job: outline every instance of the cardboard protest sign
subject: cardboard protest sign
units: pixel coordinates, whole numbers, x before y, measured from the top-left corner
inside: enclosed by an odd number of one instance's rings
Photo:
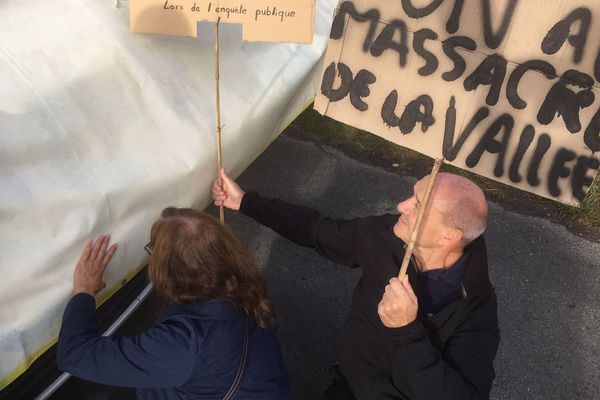
[[[197,23],[203,21],[216,22],[220,18],[221,22],[243,24],[243,40],[248,41],[311,43],[314,29],[315,5],[313,0],[170,0],[130,0],[130,23],[132,32],[143,33],[152,33],[181,36],[197,37]]]
[[[340,2],[333,21],[322,81],[314,107],[323,114],[435,158],[443,157],[451,164],[516,187],[572,205],[580,205],[600,166],[600,34],[600,2],[592,0],[369,0],[353,0]]]

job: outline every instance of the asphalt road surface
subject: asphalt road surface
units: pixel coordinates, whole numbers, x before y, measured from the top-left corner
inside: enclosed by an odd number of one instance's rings
[[[600,262],[600,245],[568,232],[565,228],[540,218],[521,216],[490,202],[491,213],[487,233],[491,278],[498,293],[501,342],[495,365],[497,374],[491,398],[497,400],[600,399]],[[348,311],[352,290],[361,272],[330,263],[309,249],[299,247],[244,216],[233,212],[226,212],[226,220],[253,250],[269,285],[270,295],[276,309],[278,330],[295,397],[300,400],[319,400],[328,382],[327,369],[334,361],[333,348],[337,333]],[[401,170],[393,171],[358,162],[334,149],[282,135],[239,177],[238,182],[244,189],[314,207],[331,217],[355,217],[393,211],[399,200],[409,196],[418,177],[405,176]],[[113,391],[98,385],[85,385],[75,380],[53,398],[71,398],[74,389],[78,399],[133,398],[133,391]],[[149,316],[137,315],[138,320],[148,320]],[[148,313],[149,305],[141,311]],[[210,207],[211,214],[217,209]]]

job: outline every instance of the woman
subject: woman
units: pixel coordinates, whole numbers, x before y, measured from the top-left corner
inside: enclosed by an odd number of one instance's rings
[[[95,295],[103,288],[102,275],[117,246],[108,246],[109,236],[100,236],[94,243],[88,242],[74,271],[74,295],[66,307],[58,343],[57,362],[59,368],[83,379],[116,386],[136,387],[138,399],[290,399],[291,395],[279,345],[271,324],[273,316],[264,280],[245,246],[225,227],[214,218],[198,210],[167,208],[151,228],[151,240],[145,248],[150,255],[149,277],[155,289],[168,306],[152,328],[134,337],[99,337],[95,320]]]

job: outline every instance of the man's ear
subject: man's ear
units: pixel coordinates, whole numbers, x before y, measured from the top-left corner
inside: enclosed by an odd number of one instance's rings
[[[447,244],[451,246],[462,243],[462,240],[464,236],[464,234],[462,230],[458,228],[449,228],[444,234],[442,238]]]

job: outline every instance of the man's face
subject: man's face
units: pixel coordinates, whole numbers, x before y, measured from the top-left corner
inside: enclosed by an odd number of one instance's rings
[[[422,204],[429,176],[425,176],[414,185],[413,192],[413,196],[401,202],[397,205],[397,209],[401,214],[393,229],[394,234],[404,242],[408,243],[413,229],[416,224],[418,214]],[[442,192],[432,194],[428,210],[424,216],[421,228],[421,232],[417,239],[417,245],[424,248],[437,247],[440,245],[440,240],[449,228],[445,225],[443,214],[439,207],[443,205],[444,195]]]

